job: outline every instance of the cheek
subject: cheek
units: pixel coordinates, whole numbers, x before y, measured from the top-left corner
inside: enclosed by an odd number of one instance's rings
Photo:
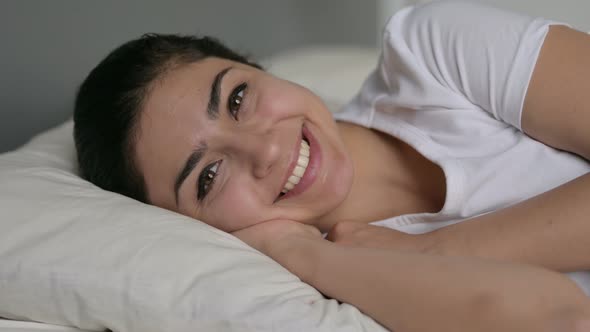
[[[256,107],[258,112],[264,116],[277,116],[284,117],[295,116],[300,114],[312,105],[312,96],[302,88],[283,81],[281,84],[276,84],[264,89],[262,93],[259,95]]]
[[[228,183],[215,199],[215,203],[210,208],[204,221],[213,226],[227,232],[231,232],[240,229],[262,222],[269,219],[270,211],[269,207],[264,204],[253,190],[245,184],[232,183]]]

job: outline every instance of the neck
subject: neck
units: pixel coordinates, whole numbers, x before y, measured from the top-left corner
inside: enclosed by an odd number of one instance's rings
[[[348,123],[339,122],[338,127],[351,156],[354,167],[354,175],[352,187],[346,199],[335,209],[320,218],[316,224],[322,232],[328,232],[337,222],[346,221],[368,223],[409,213],[430,212],[439,211],[444,203],[444,191],[436,190],[432,188],[440,188],[440,180],[444,189],[444,174],[439,167],[426,159],[405,143],[391,136],[363,127]]]

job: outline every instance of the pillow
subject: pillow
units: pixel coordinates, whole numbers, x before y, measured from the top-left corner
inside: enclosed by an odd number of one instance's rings
[[[385,331],[381,326],[352,306],[328,299],[266,256],[258,252],[231,235],[179,214],[135,201],[126,197],[99,189],[77,176],[71,120],[61,126],[40,135],[18,150],[0,155],[0,300],[0,317],[73,326],[90,330],[139,331],[143,332],[156,331]],[[298,67],[303,64],[282,59],[270,61],[273,69]],[[343,81],[336,70],[322,76],[325,84],[336,86]],[[309,61],[330,59],[329,50],[312,50]],[[359,87],[366,73],[353,79]],[[337,97],[333,101],[338,104],[350,96]],[[341,63],[344,69],[354,68],[354,64]],[[315,71],[322,67],[304,66]]]
[[[379,53],[376,49],[346,46],[317,46],[292,50],[274,55],[267,63],[263,60],[262,64],[267,66],[268,71],[277,76],[282,77],[306,87],[321,97],[331,111],[336,112],[345,104],[359,91],[364,80],[372,70],[376,68]]]

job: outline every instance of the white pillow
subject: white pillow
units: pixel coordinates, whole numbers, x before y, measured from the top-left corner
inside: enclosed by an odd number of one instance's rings
[[[348,46],[318,46],[292,50],[277,54],[267,61],[261,63],[267,67],[268,71],[277,76],[282,77],[306,87],[321,97],[331,111],[337,111],[359,91],[364,80],[372,70],[376,68],[379,53],[377,49]]]
[[[77,177],[71,121],[35,138],[21,149],[0,156],[0,317],[74,326],[91,330],[111,329],[118,332],[131,331],[334,331],[385,331],[382,327],[350,305],[323,298],[321,294],[273,261],[232,236],[193,219],[102,190]],[[273,68],[292,65],[287,62],[273,62]],[[359,86],[365,75],[354,78]],[[342,81],[335,72],[333,84]]]

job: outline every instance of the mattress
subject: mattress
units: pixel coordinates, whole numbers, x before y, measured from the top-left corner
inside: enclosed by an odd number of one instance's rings
[[[56,325],[45,324],[32,322],[27,322],[14,320],[10,320],[0,319],[0,332],[76,332],[87,331],[75,328]]]

